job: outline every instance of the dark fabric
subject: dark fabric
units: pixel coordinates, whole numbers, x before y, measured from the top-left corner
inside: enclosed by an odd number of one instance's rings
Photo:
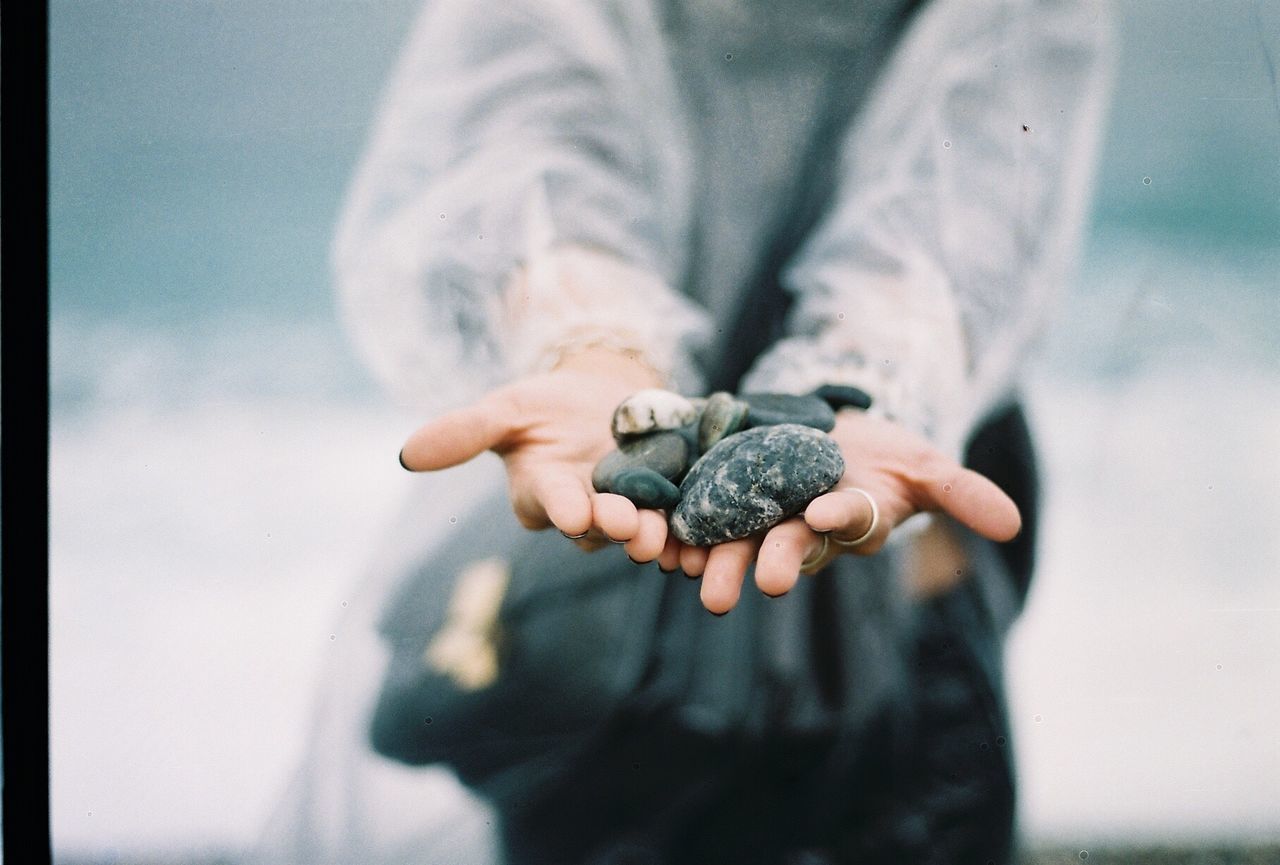
[[[488,796],[503,796],[545,783],[617,718],[638,718],[716,739],[754,741],[812,737],[858,728],[902,685],[907,606],[892,588],[896,579],[889,559],[843,559],[781,598],[769,598],[748,587],[731,616],[713,617],[700,606],[697,582],[628,561],[620,546],[585,554],[555,532],[531,533],[519,527],[504,499],[463,520],[454,536],[408,577],[387,605],[380,628],[393,653],[371,723],[371,742],[378,752],[408,764],[446,763],[469,785]],[[475,563],[492,557],[508,564],[511,576],[491,637],[499,658],[497,681],[471,691],[424,660],[424,651],[446,625],[456,581]]]
[[[654,643],[660,596],[653,591],[653,575],[629,563],[618,548],[588,556],[555,532],[532,533],[520,528],[505,497],[498,497],[461,522],[455,534],[404,580],[385,608],[379,630],[393,652],[371,723],[371,742],[378,753],[415,766],[439,762],[449,764],[467,784],[478,785],[518,766],[532,784],[543,761],[555,762],[583,731],[599,726],[635,688],[645,670]],[[473,564],[495,557],[509,565],[512,577],[502,599],[501,620],[488,636],[500,655],[498,680],[493,686],[470,690],[424,661],[425,648],[445,628],[456,583]]]
[[[1009,862],[1012,853],[1014,788],[1001,682],[990,678],[981,655],[999,654],[999,642],[973,581],[918,609],[910,655],[913,670],[911,690],[850,739],[833,732],[809,737],[761,741],[696,734],[636,715],[615,724],[562,770],[556,783],[497,800],[508,865],[660,863],[664,865],[771,865],[857,863],[960,865]]]
[[[992,413],[971,438],[965,449],[965,465],[989,478],[1017,503],[1024,519],[1020,535],[1009,543],[996,545],[1009,571],[1019,604],[1025,601],[1035,563],[1041,493],[1036,458],[1031,435],[1023,408],[1019,402],[1014,401]]]

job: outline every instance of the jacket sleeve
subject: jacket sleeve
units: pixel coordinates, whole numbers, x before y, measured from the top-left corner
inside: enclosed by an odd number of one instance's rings
[[[705,313],[670,288],[683,268],[689,212],[687,134],[653,3],[522,0],[492,4],[434,0],[422,12],[396,70],[368,149],[356,174],[338,230],[333,258],[342,316],[364,360],[401,401],[432,411],[449,407],[522,373],[550,364],[564,347],[600,342],[636,352],[688,391],[699,387],[691,356],[708,330]]]
[[[784,274],[784,284],[795,295],[786,336],[761,357],[746,379],[750,389],[803,391],[825,382],[855,384],[872,393],[879,408],[956,456],[971,425],[1003,398],[1050,310],[1051,298],[1067,277],[1085,219],[1095,156],[1107,100],[1111,52],[1108,22],[1100,3],[1071,0],[940,0],[926,7],[913,23],[842,146],[834,205]]]

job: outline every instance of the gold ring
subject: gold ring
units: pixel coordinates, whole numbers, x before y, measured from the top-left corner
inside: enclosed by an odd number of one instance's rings
[[[850,488],[849,491],[861,494],[868,502],[872,511],[872,520],[867,530],[859,538],[849,541],[844,541],[831,535],[831,540],[841,547],[850,548],[855,547],[867,541],[877,531],[880,516],[877,504],[870,494],[860,488]]]
[[[801,564],[799,569],[801,574],[810,574],[819,569],[824,564],[829,548],[829,535],[821,534],[822,544],[815,554],[808,557]]]

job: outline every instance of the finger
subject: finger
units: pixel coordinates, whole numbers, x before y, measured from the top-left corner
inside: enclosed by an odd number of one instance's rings
[[[804,519],[808,526],[816,532],[829,532],[834,540],[845,543],[865,538],[854,547],[844,548],[860,554],[870,554],[879,550],[887,539],[891,531],[905,515],[894,514],[886,495],[876,500],[881,513],[877,522],[876,513],[867,497],[875,495],[869,491],[865,494],[854,489],[846,488],[827,493],[814,499],[805,510]],[[867,536],[875,520],[875,532]]]
[[[798,580],[801,564],[811,555],[815,554],[821,546],[821,537],[811,530],[803,519],[790,519],[774,527],[764,537],[757,560],[755,572],[756,585],[764,594],[774,597],[784,594],[792,589]]]
[[[670,574],[680,568],[680,558],[683,545],[668,531],[665,543],[662,551],[658,558],[659,569]]]
[[[477,403],[448,413],[425,424],[410,436],[400,453],[400,461],[403,467],[411,471],[426,471],[439,470],[461,464],[501,444],[512,432],[511,413],[503,411],[495,399],[486,399]]]
[[[638,528],[634,537],[625,544],[624,551],[634,561],[642,563],[649,562],[659,557],[665,548],[668,533],[666,520],[663,514],[658,511],[649,509],[639,509],[638,514]]]
[[[639,527],[639,518],[637,510],[631,501],[622,496],[609,493],[597,493],[592,495],[593,517],[594,524],[613,541],[620,542],[628,541],[636,535]]]
[[[691,578],[701,577],[707,564],[708,550],[704,547],[698,547],[685,545],[680,548],[679,563],[682,570]]]
[[[1007,542],[1017,536],[1021,529],[1021,517],[1016,503],[993,482],[979,473],[955,465],[954,470],[945,472],[925,485],[928,509],[944,511],[983,537],[996,542]]]
[[[739,599],[746,570],[755,556],[758,545],[757,539],[747,538],[718,544],[710,550],[703,575],[700,593],[703,606],[712,613],[723,615],[733,608]]]
[[[568,471],[543,471],[536,474],[531,482],[531,495],[536,505],[545,515],[548,521],[566,535],[576,536],[588,531],[593,525],[593,505],[584,483]]]
[[[870,504],[865,496],[851,489],[838,489],[816,497],[805,509],[804,518],[809,527],[817,532],[832,532],[842,540],[852,540],[863,536],[871,526],[874,514]]]

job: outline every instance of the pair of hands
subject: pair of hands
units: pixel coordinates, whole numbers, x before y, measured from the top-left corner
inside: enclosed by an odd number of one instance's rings
[[[590,477],[595,464],[615,446],[609,427],[614,408],[627,396],[643,388],[664,386],[653,371],[623,354],[604,349],[589,349],[565,358],[553,371],[520,379],[473,404],[427,423],[411,436],[401,452],[401,463],[411,471],[435,471],[462,464],[486,451],[495,451],[505,462],[510,497],[516,517],[527,529],[557,528],[586,551],[621,542],[629,558],[639,563],[656,561],[664,571],[683,569],[688,576],[702,579],[701,600],[709,611],[723,615],[737,603],[748,567],[754,562],[757,588],[769,595],[784,595],[798,581],[801,565],[824,546],[823,532],[838,540],[853,540],[865,534],[873,519],[870,504],[852,488],[864,489],[878,504],[881,517],[873,535],[854,549],[829,544],[819,566],[839,554],[869,555],[881,549],[896,526],[920,511],[944,512],[989,540],[1009,541],[1022,525],[1016,505],[992,481],[959,465],[916,435],[894,423],[854,411],[840,411],[831,434],[842,450],[847,470],[834,489],[814,499],[804,512],[756,537],[732,541],[705,548],[685,546],[670,535],[663,512],[637,508],[623,496],[593,492]]]

